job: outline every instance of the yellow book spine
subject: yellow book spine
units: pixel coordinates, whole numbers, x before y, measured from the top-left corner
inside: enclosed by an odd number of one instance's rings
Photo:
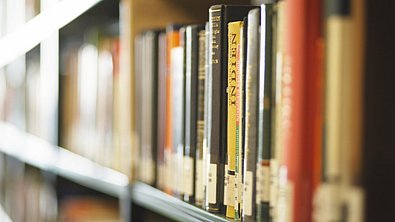
[[[235,199],[235,185],[236,155],[237,131],[236,127],[237,121],[237,94],[239,93],[238,82],[239,75],[238,62],[237,56],[240,45],[240,30],[242,26],[243,22],[239,21],[228,23],[228,85],[227,89],[228,97],[228,111],[227,134],[227,142],[228,164],[228,170],[226,174],[227,180],[228,181],[226,189],[227,189],[227,197],[225,197],[225,204],[227,205],[226,212],[226,216],[229,218],[234,218],[235,211],[234,207]]]

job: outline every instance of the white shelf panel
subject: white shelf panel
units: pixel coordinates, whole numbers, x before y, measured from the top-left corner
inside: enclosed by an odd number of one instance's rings
[[[33,18],[14,32],[9,33],[0,39],[0,68],[15,60],[15,59],[24,54],[67,24],[101,1],[102,0],[61,0],[61,1]]]

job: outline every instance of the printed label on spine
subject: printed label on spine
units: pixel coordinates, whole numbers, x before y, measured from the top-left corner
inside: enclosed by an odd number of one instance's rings
[[[193,160],[192,158],[188,156],[184,156],[184,191],[183,189],[184,194],[191,196],[193,195]]]
[[[217,202],[216,198],[217,194],[217,189],[216,191],[217,185],[217,165],[215,164],[211,164],[209,165],[208,182],[208,202],[211,204],[216,204]]]
[[[248,216],[252,216],[252,206],[253,184],[253,172],[249,171],[246,171],[245,179],[244,183],[243,202],[243,206],[244,214]]]
[[[203,160],[197,160],[196,165],[196,171],[195,186],[196,188],[195,193],[195,197],[197,201],[198,202],[203,200],[203,185],[204,187],[203,178]]]

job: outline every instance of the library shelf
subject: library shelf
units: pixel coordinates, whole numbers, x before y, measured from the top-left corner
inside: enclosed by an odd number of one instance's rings
[[[129,179],[126,175],[114,170],[100,165],[86,158],[73,153],[63,148],[53,145],[46,141],[28,133],[21,131],[11,124],[0,122],[0,152],[17,159],[22,162],[40,169],[44,171],[48,171],[94,190],[98,191],[117,198],[123,199],[129,195]]]
[[[131,198],[133,203],[141,206],[154,212],[173,220],[178,221],[206,221],[227,222],[228,220],[222,216],[216,215],[203,210],[195,206],[178,199],[167,194],[157,189],[143,183],[137,182],[131,186]]]

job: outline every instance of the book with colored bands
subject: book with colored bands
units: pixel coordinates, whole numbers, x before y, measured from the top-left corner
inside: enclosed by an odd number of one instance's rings
[[[239,65],[240,47],[240,41],[241,39],[240,30],[243,24],[242,20],[228,23],[228,85],[227,89],[228,99],[228,107],[227,138],[227,156],[228,164],[227,162],[228,169],[226,173],[228,178],[227,185],[223,188],[227,189],[226,194],[228,195],[225,200],[227,201],[226,217],[233,218],[235,217],[235,204],[236,190],[235,188],[237,181],[235,180],[237,164],[237,153],[239,138],[238,139],[239,131],[238,127],[240,113],[239,112],[240,103],[239,105],[240,91],[239,85],[240,73]]]

